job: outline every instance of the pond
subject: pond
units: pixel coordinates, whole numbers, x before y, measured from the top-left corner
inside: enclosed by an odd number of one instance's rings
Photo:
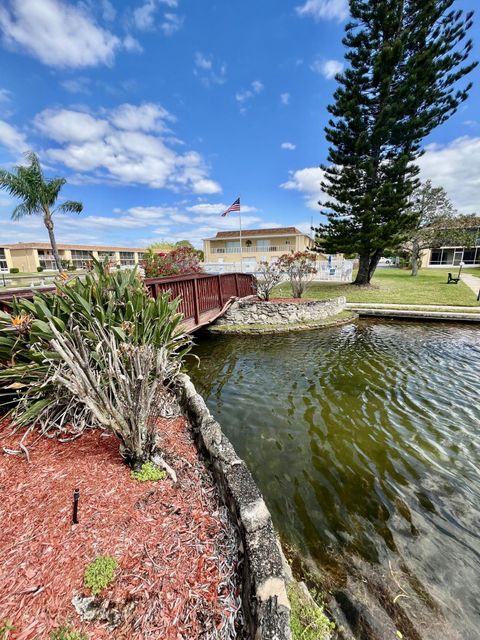
[[[195,383],[240,455],[245,460],[264,495],[282,539],[295,546],[322,575],[331,574],[326,583],[332,589],[356,584],[349,573],[369,584],[376,584],[378,576],[390,584],[392,599],[420,621],[425,608],[445,621],[445,637],[480,638],[480,613],[478,594],[480,579],[480,329],[462,325],[361,321],[340,327],[294,334],[254,336],[198,336],[195,351],[202,361],[199,369],[190,371]]]

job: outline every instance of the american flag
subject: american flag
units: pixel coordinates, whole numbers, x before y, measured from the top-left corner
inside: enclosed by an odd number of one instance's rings
[[[240,211],[240,197],[235,200],[233,204],[222,213],[222,217],[225,217],[228,213],[233,212]]]

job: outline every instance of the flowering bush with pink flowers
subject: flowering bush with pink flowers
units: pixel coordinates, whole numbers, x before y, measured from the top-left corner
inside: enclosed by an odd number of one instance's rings
[[[141,263],[147,278],[172,276],[177,275],[185,275],[197,273],[202,273],[198,252],[190,247],[181,246],[171,251],[156,253],[149,251],[144,255],[144,259]]]
[[[279,266],[282,271],[287,274],[291,285],[294,298],[301,298],[305,290],[317,272],[316,266],[316,254],[308,251],[302,252],[294,252],[282,255],[279,260]]]

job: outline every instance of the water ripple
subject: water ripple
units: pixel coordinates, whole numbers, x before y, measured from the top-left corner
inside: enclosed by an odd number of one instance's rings
[[[473,598],[464,598],[463,607],[457,606],[467,585],[474,589],[480,582],[480,414],[479,410],[480,332],[476,327],[365,322],[332,329],[280,336],[207,338],[196,348],[202,367],[194,373],[195,381],[241,455],[245,458],[267,499],[277,525],[283,534],[315,557],[332,547],[380,564],[393,552],[402,557],[423,584],[429,584],[457,626],[465,629],[464,638],[480,623],[478,610]]]

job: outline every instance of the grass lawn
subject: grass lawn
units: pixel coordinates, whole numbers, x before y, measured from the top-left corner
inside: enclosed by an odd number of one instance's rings
[[[347,302],[439,305],[480,306],[474,293],[463,282],[447,285],[447,271],[434,269],[422,269],[417,277],[410,277],[410,271],[398,269],[377,269],[370,288],[359,287],[349,284],[329,282],[311,283],[305,297],[316,299],[325,299],[340,296],[346,296]],[[283,283],[275,288],[272,297],[291,296],[291,290],[288,283]]]

